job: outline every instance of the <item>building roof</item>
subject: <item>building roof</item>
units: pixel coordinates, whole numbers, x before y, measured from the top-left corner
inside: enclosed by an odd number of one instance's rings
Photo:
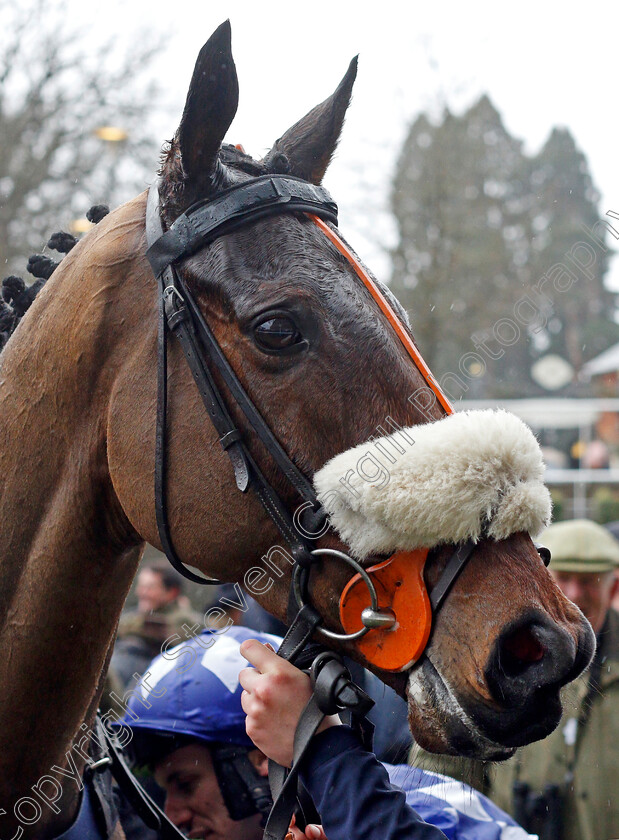
[[[580,375],[586,378],[593,376],[619,371],[619,342],[609,348],[605,351],[585,364],[580,371]]]
[[[502,408],[513,413],[535,430],[548,429],[576,428],[593,425],[602,412],[619,412],[619,398],[600,399],[556,398],[539,398],[508,400],[462,400],[455,403],[456,411],[489,408]]]

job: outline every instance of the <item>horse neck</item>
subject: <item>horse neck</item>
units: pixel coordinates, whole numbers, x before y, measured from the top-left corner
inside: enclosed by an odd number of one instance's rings
[[[97,241],[97,231],[74,249],[47,284],[2,355],[0,367],[0,469],[4,482],[0,495],[0,638],[3,655],[0,659],[0,804],[10,813],[7,803],[32,793],[30,789],[55,766],[83,768],[84,760],[73,748],[81,724],[95,713],[101,677],[117,623],[142,547],[123,515],[110,480],[106,456],[107,408],[113,383],[114,359],[109,318],[110,303],[119,289],[101,264],[92,272],[83,270],[84,256]],[[143,231],[143,205],[128,205],[117,227]],[[78,784],[62,776],[64,810],[58,820],[70,817],[77,802]],[[32,829],[37,837],[45,836],[45,815]]]

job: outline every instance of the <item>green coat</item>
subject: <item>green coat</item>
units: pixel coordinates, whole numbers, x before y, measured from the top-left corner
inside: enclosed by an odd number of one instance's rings
[[[172,644],[177,644],[188,637],[183,629],[183,623],[190,628],[197,626],[193,633],[198,633],[204,629],[203,616],[188,608],[180,607],[175,601],[158,610],[145,613],[141,613],[137,610],[128,611],[122,614],[120,618],[117,633],[117,639],[126,639],[132,637],[139,639],[150,646],[153,658],[161,653],[161,647],[164,642],[176,633],[180,638]]]
[[[534,793],[542,793],[547,784],[557,784],[564,790],[563,826],[562,840],[613,840],[619,837],[619,613],[611,609],[606,630],[601,639],[602,667],[600,677],[601,694],[596,696],[584,727],[577,727],[574,747],[565,743],[575,725],[568,720],[579,718],[589,682],[589,673],[583,675],[563,690],[564,715],[557,729],[546,738],[520,749],[512,759],[503,763],[491,764],[429,754],[418,750],[413,750],[412,763],[457,777],[473,785],[492,798],[498,806],[513,814],[514,806],[512,794],[514,781],[526,782]],[[565,782],[571,756],[575,762],[573,783]]]

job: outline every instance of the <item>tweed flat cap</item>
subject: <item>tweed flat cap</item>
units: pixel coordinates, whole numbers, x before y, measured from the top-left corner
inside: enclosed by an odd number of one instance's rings
[[[551,551],[551,559],[550,568],[556,571],[590,573],[610,571],[619,565],[619,544],[606,528],[586,519],[578,519],[553,524],[540,535],[539,542]]]

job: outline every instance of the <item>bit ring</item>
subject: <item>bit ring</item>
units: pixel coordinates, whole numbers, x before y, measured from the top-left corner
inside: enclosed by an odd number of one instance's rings
[[[376,590],[372,581],[366,570],[355,560],[339,550],[327,548],[313,549],[310,553],[315,556],[330,556],[343,561],[354,569],[361,577],[368,588],[371,601],[371,607],[372,611],[378,611],[378,600]],[[342,641],[350,641],[361,638],[372,628],[365,626],[353,633],[338,633],[317,625],[316,631],[331,639]],[[301,588],[301,574],[303,570],[301,566],[296,565],[293,574],[293,590],[299,609],[305,605]]]

